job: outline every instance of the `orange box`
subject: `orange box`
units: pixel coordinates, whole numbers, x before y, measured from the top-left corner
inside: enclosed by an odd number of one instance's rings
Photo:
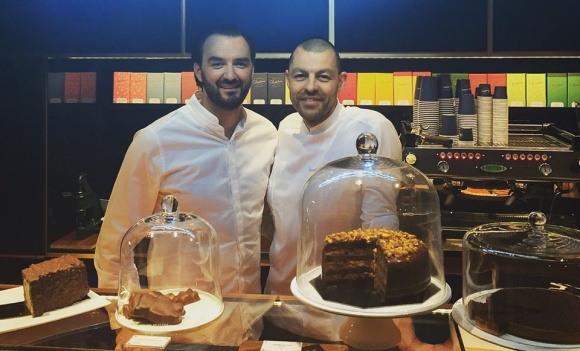
[[[80,79],[80,103],[96,103],[96,72],[81,72]]]
[[[113,103],[128,103],[130,96],[130,72],[114,72],[113,83]]]
[[[412,88],[413,84],[413,77],[412,72],[393,72],[393,86],[394,104],[401,106],[412,106],[413,97],[414,93]]]
[[[182,91],[181,95],[183,104],[187,103],[187,102],[193,95],[198,89],[197,85],[195,81],[194,72],[193,71],[189,72],[181,72],[181,87]]]
[[[357,100],[357,81],[358,73],[347,73],[347,79],[343,87],[342,91],[338,93],[338,101],[344,105],[354,105]]]
[[[481,84],[487,84],[488,82],[488,75],[486,74],[479,74],[469,73],[468,75],[470,82],[471,92],[475,97],[476,93],[476,88]]]
[[[376,101],[377,105],[393,105],[393,73],[376,73]]]
[[[492,95],[494,93],[496,85],[497,86],[507,86],[507,78],[506,73],[495,73],[491,74],[487,74],[488,85],[490,83]]]
[[[80,103],[80,72],[65,72],[64,89],[64,99],[65,103]]]
[[[147,72],[130,72],[130,92],[129,103],[145,103],[147,96]]]

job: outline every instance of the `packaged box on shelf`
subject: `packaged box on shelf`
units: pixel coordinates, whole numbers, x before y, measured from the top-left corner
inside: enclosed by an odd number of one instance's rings
[[[147,75],[147,103],[152,104],[158,104],[162,103],[164,95],[164,73],[160,73],[148,72]]]
[[[526,74],[526,97],[527,107],[546,107],[546,75],[543,73],[538,74],[534,73],[535,74]]]
[[[96,72],[81,72],[80,81],[80,103],[96,103]]]
[[[64,99],[65,103],[80,103],[80,72],[65,72],[64,93]]]
[[[195,79],[194,73],[192,70],[187,72],[181,72],[181,95],[182,103],[185,104],[193,95],[198,89]]]
[[[338,101],[344,105],[354,105],[357,101],[357,80],[358,74],[355,72],[348,72],[347,75],[346,81],[341,92],[338,93]]]
[[[359,72],[357,76],[357,105],[376,105],[376,73],[361,73]]]
[[[145,103],[147,96],[147,72],[130,72],[130,90],[129,103]]]
[[[393,73],[375,73],[376,79],[375,78],[376,85],[376,96],[375,100],[378,105],[393,105]]]
[[[412,72],[393,72],[393,86],[394,104],[401,106],[412,106],[413,96],[412,84],[413,79]]]
[[[475,97],[476,93],[476,88],[481,84],[487,84],[488,82],[488,76],[487,74],[475,73],[469,73],[468,75],[470,82],[471,92]]]
[[[487,74],[487,80],[489,85],[490,83],[492,95],[494,93],[496,85],[497,86],[507,86],[507,78],[506,73],[489,73],[491,74]]]
[[[284,84],[285,96],[285,103],[286,105],[290,105],[292,104],[290,96],[290,91],[287,82]]]
[[[47,99],[49,103],[62,103],[64,100],[64,92],[65,76],[64,72],[49,72],[47,78],[48,82],[47,87]]]
[[[130,98],[130,72],[114,72],[113,85],[113,103],[128,103]]]
[[[164,72],[164,92],[163,99],[164,103],[169,104],[176,104],[181,103],[181,73],[171,72]]]
[[[268,94],[267,73],[265,72],[253,73],[251,88],[252,92],[251,97],[252,104],[262,105],[266,104],[268,98]]]
[[[251,86],[250,88],[242,103],[246,105],[249,104],[251,104],[251,97],[252,91]]]
[[[547,92],[547,107],[567,107],[567,73],[548,73],[547,76],[546,88]]]
[[[507,73],[506,78],[507,84],[508,106],[513,107],[526,107],[526,73]]]
[[[268,104],[273,105],[283,105],[285,102],[285,78],[284,73],[267,73],[268,86],[267,88],[268,100]]]
[[[568,89],[568,97],[567,102],[569,107],[575,107],[580,104],[580,73],[568,73],[567,77]]]

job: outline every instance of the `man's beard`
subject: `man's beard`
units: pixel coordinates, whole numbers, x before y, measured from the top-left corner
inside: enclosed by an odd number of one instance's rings
[[[203,82],[203,89],[206,93],[209,99],[217,106],[223,109],[228,110],[232,110],[240,107],[249,91],[250,87],[250,83],[244,84],[244,82],[238,79],[232,81],[228,81],[223,79],[218,80],[215,85],[211,84],[206,84],[207,79],[202,74]],[[223,84],[224,85],[238,85],[240,88],[240,94],[229,95],[223,96],[220,92],[219,86]]]

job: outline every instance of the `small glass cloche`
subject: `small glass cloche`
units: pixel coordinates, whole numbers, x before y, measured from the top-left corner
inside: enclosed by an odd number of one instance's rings
[[[223,308],[220,280],[219,259],[216,233],[213,227],[205,220],[193,214],[178,211],[176,197],[169,195],[162,200],[162,212],[142,219],[130,228],[124,236],[121,243],[118,300],[116,318],[121,325],[130,329],[151,334],[164,334],[197,328],[209,323],[221,315]]]
[[[301,231],[298,241],[297,264],[297,275],[291,286],[293,294],[302,301],[326,311],[340,314],[385,317],[417,314],[437,308],[449,300],[451,292],[444,275],[439,201],[437,192],[428,178],[417,169],[403,162],[375,155],[379,143],[373,134],[363,133],[355,140],[359,155],[335,160],[320,168],[309,178],[303,189],[301,215]]]

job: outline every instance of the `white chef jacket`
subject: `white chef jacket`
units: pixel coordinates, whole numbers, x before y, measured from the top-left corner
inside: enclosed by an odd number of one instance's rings
[[[300,201],[304,185],[311,174],[319,168],[336,159],[357,155],[356,140],[362,132],[372,132],[377,138],[380,145],[376,154],[398,160],[402,159],[402,147],[396,130],[391,122],[380,113],[372,110],[355,107],[346,107],[339,103],[328,119],[309,130],[298,113],[291,114],[281,122],[278,131],[278,146],[268,188],[267,199],[271,209],[275,227],[275,231],[269,253],[270,261],[270,268],[266,286],[266,293],[291,295],[290,284],[296,273],[297,251],[297,242],[299,234],[301,205]],[[303,313],[298,313],[296,316],[315,324],[316,313],[312,313],[306,318]],[[311,337],[324,338],[325,331],[320,330],[318,335],[307,335]],[[286,328],[296,333],[304,333],[304,331]]]
[[[94,261],[99,280],[99,287],[117,288],[121,240],[126,231],[140,219],[161,211],[161,200],[167,195],[174,195],[179,203],[178,211],[193,213],[207,220],[216,229],[218,241],[222,292],[260,293],[260,227],[267,184],[277,142],[276,128],[270,121],[250,110],[244,109],[245,117],[239,123],[230,139],[225,136],[223,127],[219,125],[217,117],[204,108],[194,96],[185,105],[137,132],[128,150],[114,185],[97,243]]]

